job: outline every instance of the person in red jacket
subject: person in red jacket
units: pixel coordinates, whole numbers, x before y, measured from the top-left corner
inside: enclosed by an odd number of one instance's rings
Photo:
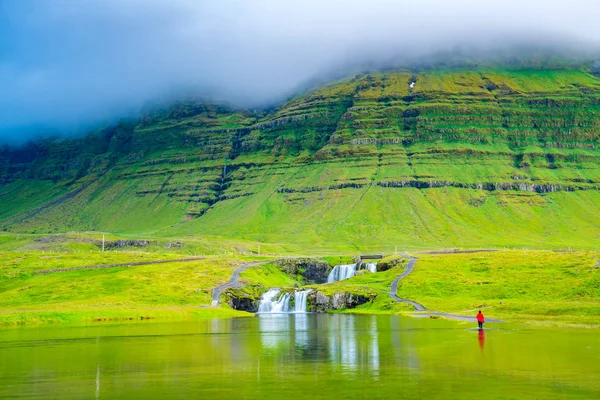
[[[479,329],[483,329],[483,325],[485,321],[484,315],[483,315],[481,311],[479,311],[477,315],[477,320],[479,328]]]

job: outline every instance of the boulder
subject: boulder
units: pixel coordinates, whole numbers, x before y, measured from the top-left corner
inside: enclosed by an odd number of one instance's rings
[[[307,309],[311,312],[319,312],[324,313],[333,310],[351,309],[374,300],[377,295],[375,294],[368,294],[362,295],[345,292],[337,292],[332,295],[326,295],[318,291],[309,294],[307,301]]]

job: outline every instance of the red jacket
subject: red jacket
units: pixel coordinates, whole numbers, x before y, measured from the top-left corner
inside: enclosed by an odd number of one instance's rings
[[[477,321],[480,322],[484,322],[484,315],[482,313],[478,313],[477,316]]]

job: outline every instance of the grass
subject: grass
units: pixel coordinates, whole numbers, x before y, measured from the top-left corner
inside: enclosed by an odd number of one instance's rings
[[[261,243],[265,252],[292,253],[312,252],[354,254],[363,251],[417,250],[423,248],[497,246],[549,249],[572,247],[593,249],[600,236],[598,210],[600,186],[600,154],[597,149],[600,127],[600,79],[581,69],[503,69],[481,68],[465,70],[438,69],[416,73],[404,71],[365,75],[335,82],[294,98],[271,112],[257,112],[185,101],[142,118],[137,124],[122,124],[84,139],[40,142],[31,150],[29,161],[21,161],[22,154],[3,150],[0,191],[0,227],[12,233],[41,234],[80,231],[105,231],[120,236],[186,241],[186,253],[217,253],[226,240],[228,252],[254,252]],[[415,78],[417,83],[411,91],[408,85]]]
[[[10,251],[0,253],[0,326],[47,324],[52,323],[80,324],[119,321],[177,320],[245,316],[249,314],[232,310],[224,303],[218,308],[209,308],[213,288],[228,281],[233,271],[244,262],[263,261],[262,265],[250,267],[240,275],[241,291],[256,299],[269,288],[289,288],[302,285],[301,281],[286,274],[266,257],[235,255],[209,256],[193,261],[101,269],[86,269],[39,275],[35,271],[76,266],[175,259],[184,255],[168,253],[113,251],[69,252]],[[600,253],[596,251],[542,251],[507,250],[449,254],[417,254],[418,260],[413,273],[400,282],[397,296],[420,302],[430,310],[459,314],[470,315],[480,308],[490,317],[535,325],[594,327],[600,326]],[[411,306],[393,301],[389,296],[390,283],[404,270],[407,259],[392,255],[380,260],[388,264],[399,261],[392,269],[373,274],[361,271],[351,279],[334,283],[307,286],[326,295],[343,292],[372,297],[373,301],[353,309],[338,312],[375,314],[382,313],[404,314],[412,312]],[[346,256],[325,256],[330,265],[350,262],[353,258]]]
[[[340,312],[351,313],[365,313],[369,314],[388,313],[397,313],[411,310],[411,308],[402,303],[398,303],[389,297],[389,293],[390,287],[393,281],[404,269],[405,261],[386,271],[375,273],[369,273],[365,271],[358,271],[356,275],[350,279],[321,285],[311,285],[307,286],[322,293],[327,296],[331,296],[337,292],[344,292],[371,297],[375,296],[373,301],[350,310],[343,310]]]
[[[535,324],[586,325],[599,325],[600,301],[600,252],[504,251],[466,254],[452,254],[420,255],[413,273],[403,280],[399,286],[397,295],[420,303],[431,310],[470,315],[481,309],[490,317]]]
[[[179,310],[186,315],[209,301],[213,286],[227,281],[238,263],[258,259],[258,255],[324,256],[332,264],[341,263],[362,253],[390,253],[446,248],[578,249],[581,253],[494,253],[488,255],[423,255],[416,272],[401,287],[416,300],[443,311],[465,312],[488,301],[501,316],[532,315],[546,321],[593,321],[596,307],[594,272],[583,260],[593,255],[600,238],[600,77],[567,65],[558,69],[501,68],[439,69],[364,74],[334,82],[298,96],[272,110],[253,111],[184,101],[129,122],[94,131],[84,138],[40,141],[20,149],[3,148],[0,152],[0,274],[0,309],[6,321],[25,313],[43,320],[60,320],[74,312],[86,319],[104,311],[128,319],[126,309],[136,310],[134,319],[151,311]],[[359,312],[402,312],[402,305],[392,304],[385,293],[397,270],[322,287],[326,290],[372,291],[378,295],[374,303],[359,307]],[[34,275],[37,270],[205,255],[204,261],[97,270],[83,270],[45,276]],[[272,266],[250,269],[241,277],[252,287],[289,286],[297,283]],[[99,252],[102,231],[108,240],[148,240],[143,247],[130,246]],[[472,270],[480,256],[490,261],[489,283],[483,283],[485,273]],[[551,294],[538,293],[537,272],[551,281]],[[563,293],[558,286],[593,290],[576,294]],[[568,277],[570,263],[581,266],[576,275]],[[529,299],[516,288],[532,293]]]
[[[230,256],[212,257],[197,261],[102,269],[91,269],[54,273],[46,275],[34,275],[33,271],[50,267],[79,265],[84,257],[88,265],[96,263],[137,261],[158,258],[155,253],[133,254],[115,252],[110,254],[100,253],[73,254],[69,253],[44,254],[34,253],[2,253],[3,265],[0,278],[0,325],[64,322],[76,323],[111,320],[178,319],[242,316],[249,314],[229,309],[225,305],[217,309],[205,308],[210,304],[213,288],[228,281],[233,271],[243,262],[257,259]],[[243,277],[247,283],[254,283],[253,276]],[[279,273],[281,279],[286,277],[283,273]]]

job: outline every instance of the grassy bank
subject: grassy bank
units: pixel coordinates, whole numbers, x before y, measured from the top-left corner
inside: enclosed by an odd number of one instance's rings
[[[248,314],[229,309],[225,306],[213,309],[209,308],[213,288],[228,281],[234,270],[245,262],[261,260],[257,257],[213,256],[185,262],[171,262],[156,264],[71,270],[46,274],[36,274],[41,270],[87,266],[155,260],[176,259],[178,255],[170,254],[111,252],[63,253],[33,252],[27,253],[9,252],[0,254],[2,265],[0,269],[0,325],[27,325],[39,323],[84,323],[98,321],[112,321],[162,319],[185,319],[242,316]]]
[[[277,258],[252,255],[207,255],[192,259],[179,248],[170,250],[151,248],[146,251],[114,250],[102,252],[97,249],[76,251],[65,250],[62,239],[51,251],[29,250],[0,252],[0,326],[30,325],[56,323],[79,324],[130,321],[180,320],[235,317],[251,315],[230,309],[223,301],[218,308],[209,308],[214,287],[228,282],[235,269],[246,262],[265,261],[262,265],[250,267],[240,275],[243,290],[254,299],[270,287],[290,287],[302,284],[298,276],[290,276],[268,260]],[[586,251],[569,252],[512,250],[451,254],[443,253],[415,254],[418,258],[414,271],[400,283],[397,295],[421,303],[430,310],[471,316],[479,307],[490,317],[530,324],[572,326],[600,326],[600,252]],[[308,286],[327,295],[344,292],[373,297],[373,301],[346,312],[357,313],[412,313],[411,306],[393,301],[389,296],[390,284],[405,269],[405,259],[391,269],[373,274],[361,271],[351,279],[335,283]],[[324,257],[331,265],[351,260],[347,255]],[[4,246],[11,246],[10,241],[4,239]]]
[[[465,254],[419,254],[414,272],[403,280],[398,288],[398,296],[417,301],[432,310],[467,315],[472,315],[480,308],[490,317],[533,324],[550,325],[600,326],[600,252],[510,251],[500,251]]]

